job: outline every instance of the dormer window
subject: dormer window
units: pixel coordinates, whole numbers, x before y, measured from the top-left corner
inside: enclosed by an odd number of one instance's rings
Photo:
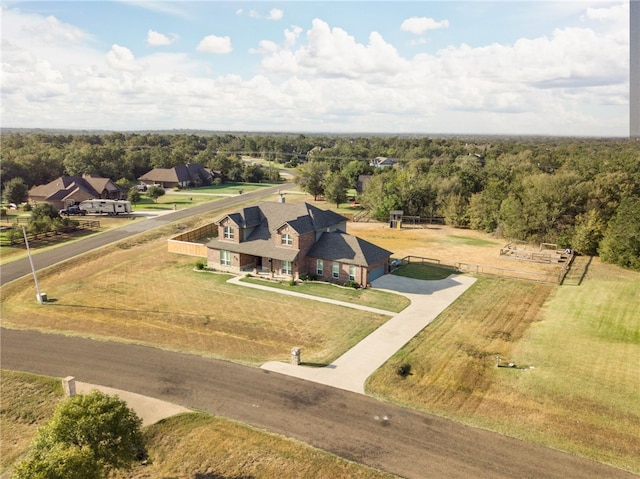
[[[226,239],[234,239],[234,229],[230,226],[224,226],[223,231],[223,238]]]
[[[293,239],[292,235],[291,235],[287,233],[281,235],[281,243],[282,245],[286,245],[288,246],[293,245]]]

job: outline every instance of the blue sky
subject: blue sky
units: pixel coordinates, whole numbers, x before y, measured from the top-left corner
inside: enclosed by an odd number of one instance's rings
[[[152,129],[204,129],[230,131],[257,131],[452,134],[520,134],[582,136],[628,136],[629,64],[628,1],[405,1],[297,1],[286,2],[46,1],[48,2],[2,2],[2,126],[10,127],[67,128],[123,130]]]

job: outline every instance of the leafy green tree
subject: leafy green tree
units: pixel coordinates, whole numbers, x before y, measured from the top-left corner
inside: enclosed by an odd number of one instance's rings
[[[11,479],[100,479],[104,477],[102,469],[94,460],[91,450],[86,447],[81,448],[60,443],[50,446],[41,438],[38,443],[33,443],[30,457],[15,468],[12,474]]]
[[[141,199],[141,194],[137,189],[133,188],[131,188],[128,192],[127,196],[127,200],[131,202],[133,204],[139,203]]]
[[[148,197],[152,199],[155,202],[157,202],[157,199],[162,196],[166,193],[163,187],[153,185],[148,188],[146,193]]]
[[[341,173],[333,172],[328,174],[325,181],[324,196],[327,201],[335,203],[337,207],[346,202],[347,198],[348,180]]]
[[[640,198],[626,198],[620,204],[615,214],[609,223],[603,240],[600,249],[600,256],[604,261],[628,268],[640,271]]]
[[[16,177],[9,180],[5,183],[3,188],[2,195],[6,202],[12,203],[19,204],[27,200],[28,194],[28,187],[22,178]]]
[[[42,203],[33,207],[31,213],[31,222],[45,217],[52,219],[59,218],[60,215],[57,209],[50,203]]]
[[[576,224],[573,236],[571,242],[571,246],[577,253],[585,255],[597,255],[599,244],[604,235],[606,225],[596,210],[589,210],[586,214],[580,215],[576,218]]]
[[[248,164],[244,167],[243,174],[243,178],[245,182],[254,183],[258,183],[262,181],[264,177],[264,172],[263,168],[259,165],[255,164]]]
[[[350,188],[355,188],[357,183],[358,177],[365,174],[373,174],[373,168],[369,166],[368,162],[360,160],[352,160],[342,169],[342,173],[348,180]]]
[[[128,468],[136,461],[136,455],[143,451],[143,443],[141,429],[142,421],[121,399],[94,390],[89,394],[76,396],[60,404],[49,423],[39,430],[31,446],[27,459],[16,468],[13,479],[39,478],[45,479],[70,478],[106,478],[112,469]]]
[[[298,175],[295,181],[304,191],[312,195],[316,201],[318,196],[324,192],[324,182],[328,171],[328,167],[324,162],[318,161],[311,161],[298,167]]]

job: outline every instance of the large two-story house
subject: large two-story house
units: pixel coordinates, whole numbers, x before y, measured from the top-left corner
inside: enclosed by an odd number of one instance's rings
[[[207,243],[207,263],[210,268],[234,273],[253,272],[279,277],[296,279],[302,276],[315,277],[319,280],[341,283],[353,282],[365,286],[389,271],[389,260],[392,253],[346,232],[347,218],[329,210],[322,210],[307,203],[288,204],[283,202],[266,202],[244,208],[240,211],[226,215],[215,222],[218,228],[218,237]]]
[[[110,179],[89,175],[81,176],[64,176],[52,181],[45,185],[34,186],[28,193],[28,199],[30,204],[34,205],[46,202],[53,204],[58,210],[66,207],[71,204],[79,203],[85,200],[92,199],[122,199],[126,198],[127,190],[121,187]]]

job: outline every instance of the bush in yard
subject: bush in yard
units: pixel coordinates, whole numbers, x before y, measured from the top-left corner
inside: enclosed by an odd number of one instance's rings
[[[196,269],[199,270],[204,270],[205,266],[205,265],[204,261],[200,260],[199,259],[196,263]]]
[[[142,422],[133,410],[129,409],[124,401],[115,396],[110,396],[97,391],[84,395],[78,395],[60,404],[50,422],[38,431],[32,443],[26,460],[18,465],[12,475],[12,479],[95,479],[106,478],[113,469],[130,467],[144,449],[141,430]]]

